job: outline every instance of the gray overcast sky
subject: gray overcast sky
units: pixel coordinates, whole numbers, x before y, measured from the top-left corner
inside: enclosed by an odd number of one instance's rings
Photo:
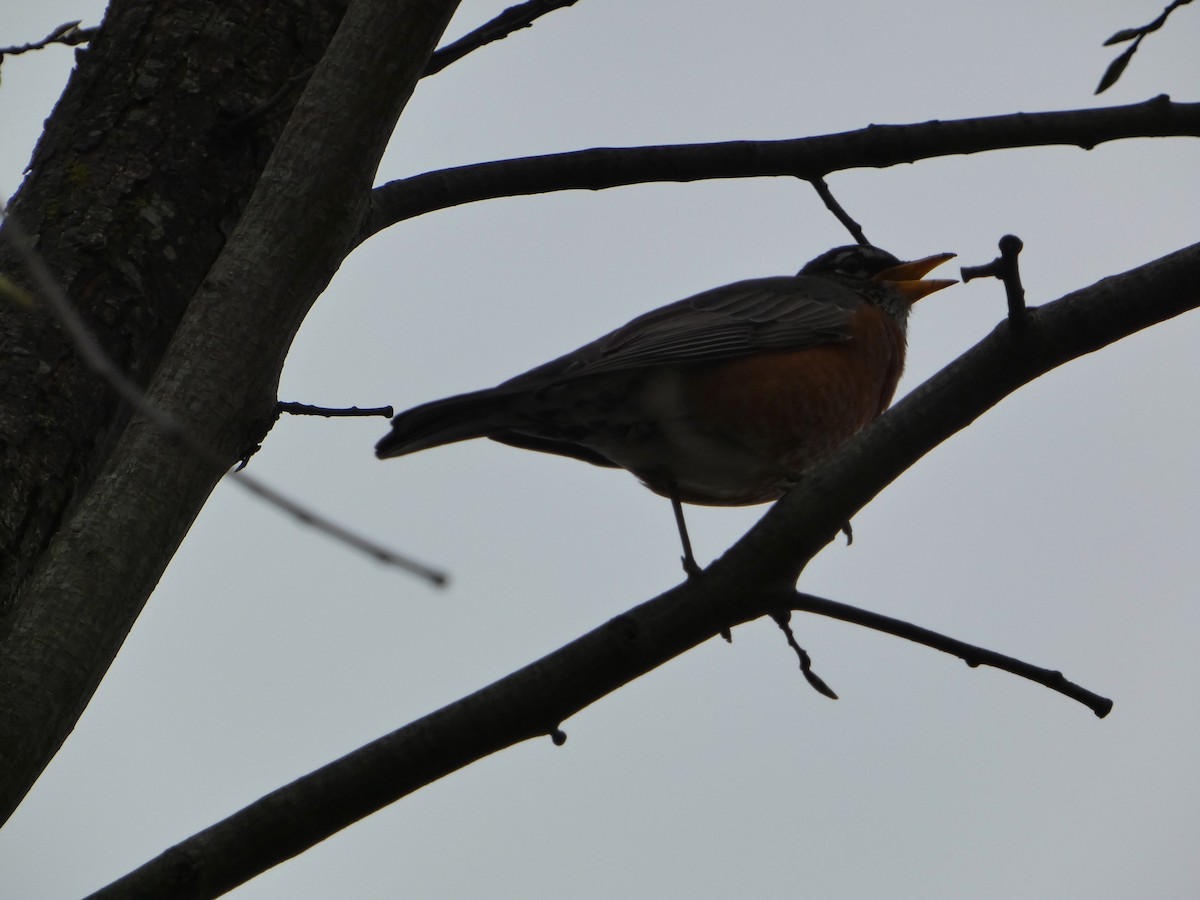
[[[1117,701],[1108,720],[1030,683],[837,622],[798,618],[799,637],[842,700],[832,703],[808,689],[773,624],[739,627],[732,647],[714,640],[568,720],[565,748],[541,740],[511,749],[436,784],[237,890],[237,898],[661,897],[978,898],[1194,899],[1200,879],[1197,556],[1198,317],[1188,315],[1065,368],[1023,390],[917,465],[856,518],[854,547],[830,546],[803,575],[802,588],[903,618],[1050,667]],[[476,441],[381,464],[370,455],[382,422],[283,420],[252,464],[257,474],[343,521],[454,573],[444,593],[353,555],[225,485],[216,491],[72,737],[0,837],[0,896],[36,900],[83,895],[281,784],[519,667],[680,579],[671,509],[628,475]],[[1164,2],[855,3],[749,0],[741,5],[585,0],[421,83],[380,172],[380,180],[473,161],[594,146],[803,136],[897,122],[1195,97],[1200,9],[1187,8],[1143,45],[1122,82],[1100,99],[1090,93],[1114,52],[1103,39],[1158,15]],[[408,405],[497,382],[591,339],[647,309],[738,278],[785,273],[847,237],[804,184],[765,179],[644,187],[500,201],[442,212],[389,229],[352,255],[304,327],[285,370],[282,398],[329,405]],[[987,154],[833,176],[829,184],[876,242],[903,256],[955,250],[965,265],[991,260],[1000,234],[1019,233],[1030,302],[1047,300],[1195,241],[1200,223],[1200,147],[1193,139]],[[924,300],[912,320],[906,392],[986,334],[1004,311],[999,285],[977,281]],[[70,50],[5,59],[1,97],[0,193],[10,196],[70,67]],[[35,40],[66,19],[99,20],[100,2],[49,0],[6,8],[0,44]],[[764,512],[763,508],[690,511],[700,560],[717,556]],[[464,2],[452,37],[497,13],[507,2]]]

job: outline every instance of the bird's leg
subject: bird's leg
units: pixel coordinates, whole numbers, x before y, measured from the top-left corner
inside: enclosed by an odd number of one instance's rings
[[[689,536],[687,530],[681,501],[673,484],[670,489],[670,497],[683,549],[682,565],[689,579],[697,576],[701,573],[701,569],[694,557]],[[730,629],[724,627],[720,632],[720,636],[728,643],[732,643],[732,635]]]
[[[690,540],[687,530],[681,501],[676,490],[673,485],[670,490],[670,498],[684,554],[682,560],[683,569],[689,578],[699,575],[701,570],[694,557]]]
[[[849,546],[853,544],[853,530],[850,522],[846,522],[841,528],[841,532],[846,536],[846,545]]]

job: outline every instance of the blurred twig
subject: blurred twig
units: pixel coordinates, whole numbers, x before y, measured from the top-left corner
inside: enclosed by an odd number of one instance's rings
[[[85,363],[113,388],[122,399],[169,437],[217,469],[228,469],[228,460],[187,431],[175,417],[149,402],[142,388],[121,372],[105,352],[80,316],[20,225],[0,202],[0,218],[3,222],[3,235],[28,269],[40,293]],[[272,505],[332,538],[372,557],[380,562],[400,568],[439,586],[448,581],[446,573],[422,564],[341,526],[290,498],[244,471],[228,473],[234,482]]]

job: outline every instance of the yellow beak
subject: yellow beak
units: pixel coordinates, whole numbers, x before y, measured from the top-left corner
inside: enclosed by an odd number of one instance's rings
[[[925,275],[943,263],[955,257],[955,253],[940,253],[916,260],[900,263],[873,276],[873,280],[886,282],[892,287],[901,292],[910,303],[914,303],[922,297],[957,283],[957,280],[933,279],[922,279]]]

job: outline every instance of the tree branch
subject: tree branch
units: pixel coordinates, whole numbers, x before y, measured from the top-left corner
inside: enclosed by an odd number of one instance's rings
[[[366,408],[351,407],[347,408],[329,408],[294,402],[278,402],[277,407],[277,414],[287,413],[293,415],[300,415],[328,417],[377,417],[392,418],[395,414],[393,407],[389,406],[384,407]]]
[[[960,272],[963,284],[980,277],[994,277],[1004,284],[1007,299],[1009,320],[1016,327],[1022,326],[1026,309],[1024,289],[1021,282],[1019,266],[1019,255],[1024,245],[1019,237],[1010,234],[1002,237],[999,241],[1000,255],[989,263],[981,265],[961,267]]]
[[[57,27],[41,40],[36,42],[0,48],[0,64],[4,57],[40,50],[54,44],[73,46],[89,42],[95,35],[98,29],[94,27],[86,28],[80,28],[81,20],[73,20]]]
[[[811,184],[827,208],[847,230],[855,241],[860,244],[866,245],[870,243],[865,234],[860,224],[850,216],[833,195],[824,178],[818,176],[810,179]]]
[[[1069,681],[1058,671],[1042,668],[1012,657],[970,644],[911,623],[810,594],[796,592],[791,609],[827,616],[906,639],[959,657],[973,668],[984,665],[1000,669],[1027,679],[1056,691],[1087,706],[1100,718],[1104,718],[1112,709],[1113,701]]]
[[[450,44],[437,50],[430,58],[422,77],[428,77],[435,74],[474,51],[490,43],[506,38],[517,31],[529,27],[539,18],[556,10],[574,5],[579,0],[529,0],[523,3],[510,7],[490,21]]]
[[[605,695],[733,625],[771,613],[806,565],[858,510],[916,460],[1024,384],[1063,363],[1200,305],[1200,248],[1198,244],[1030,311],[1025,326],[1016,331],[1007,322],[873,423],[836,456],[808,473],[749,533],[702,574],[616,618],[557,651],[482,690],[382,738],[274,792],[175,847],[92,896],[106,898],[174,896],[214,897],[421,787],[504,747],[544,734],[563,736],[558,724]]]
[[[1200,136],[1200,103],[1173,103],[1166,95],[1137,104],[1099,109],[1016,114],[904,125],[875,125],[845,133],[781,141],[745,141],[703,144],[628,148],[602,148],[476,164],[435,171],[382,185],[371,192],[370,205],[359,242],[395,223],[436,210],[488,199],[578,189],[596,190],[641,183],[770,176],[793,176],[812,181],[831,172],[857,168],[883,168],[924,159],[1020,147],[1067,145],[1089,149],[1108,141],[1137,137]]]
[[[1144,26],[1122,29],[1105,41],[1103,46],[1110,46],[1128,41],[1133,41],[1120,55],[1113,60],[1107,68],[1094,92],[1096,96],[1111,87],[1122,75],[1144,38],[1161,28],[1175,10],[1190,3],[1192,0],[1173,0],[1156,19]]]

